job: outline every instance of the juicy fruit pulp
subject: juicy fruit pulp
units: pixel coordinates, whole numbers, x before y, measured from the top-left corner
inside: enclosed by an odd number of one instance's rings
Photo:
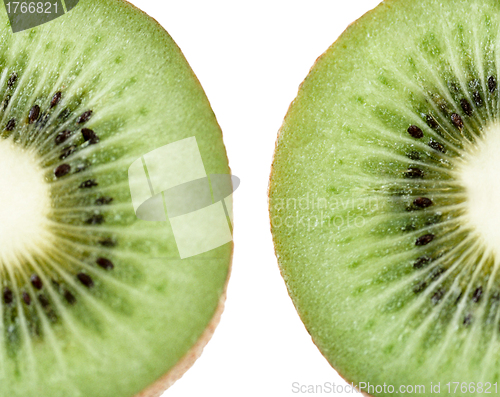
[[[379,385],[425,385],[426,395],[431,393],[429,385],[441,382],[441,394],[447,382],[472,382],[493,385],[500,380],[500,243],[499,222],[500,114],[500,2],[484,0],[412,1],[388,0],[350,27],[316,64],[304,82],[284,122],[278,141],[270,184],[270,212],[277,257],[290,294],[310,334],[327,359],[349,381]],[[391,394],[380,389],[367,391],[377,395]]]
[[[132,203],[127,168],[145,153],[195,135],[207,174],[228,174],[229,170],[220,130],[200,85],[174,42],[156,22],[127,3],[115,0],[82,0],[71,12],[49,23],[14,35],[4,12],[0,18],[0,185],[0,394],[7,396],[132,396],[145,389],[174,368],[199,340],[215,315],[224,292],[229,270],[232,246],[228,244],[196,257],[181,260],[169,222],[144,222],[136,217]]]

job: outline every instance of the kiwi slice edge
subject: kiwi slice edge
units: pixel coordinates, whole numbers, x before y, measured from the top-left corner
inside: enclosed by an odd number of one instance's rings
[[[473,220],[479,206],[470,202],[475,185],[465,174],[482,175],[494,185],[493,168],[480,167],[476,160],[486,153],[485,146],[498,150],[494,137],[498,132],[498,46],[499,6],[492,1],[411,2],[388,0],[352,24],[316,62],[291,106],[278,136],[269,187],[271,224],[278,263],[294,305],[317,346],[334,368],[349,381],[399,385],[423,383],[429,389],[431,382],[456,382],[461,380],[492,385],[499,380],[496,336],[499,332],[498,316],[497,234],[479,230],[487,218],[484,210]],[[497,208],[489,204],[490,219],[496,220]],[[390,395],[377,389],[369,394]]]
[[[48,189],[49,203],[41,230],[50,240],[36,243],[9,264],[4,261],[2,270],[0,347],[0,390],[7,395],[69,396],[78,395],[107,396],[132,396],[144,389],[143,395],[156,395],[181,375],[196,358],[213,331],[222,310],[232,256],[232,243],[190,259],[180,260],[172,230],[168,222],[145,222],[136,218],[130,196],[128,169],[134,160],[160,147],[195,135],[207,174],[226,174],[230,172],[219,126],[201,87],[179,49],[160,25],[141,11],[121,0],[82,0],[70,13],[44,25],[13,35],[5,14],[0,15],[2,43],[0,47],[1,147],[21,148],[40,168],[34,171]]]

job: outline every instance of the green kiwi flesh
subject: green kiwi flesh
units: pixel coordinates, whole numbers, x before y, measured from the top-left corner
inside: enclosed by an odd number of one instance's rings
[[[167,33],[152,19],[126,2],[119,0],[82,0],[71,12],[39,27],[13,34],[4,7],[0,7],[0,263],[0,396],[54,396],[129,397],[149,389],[148,395],[159,395],[161,389],[152,386],[170,372],[180,376],[176,364],[185,366],[191,350],[207,340],[206,328],[213,329],[212,318],[219,313],[229,273],[232,250],[231,243],[197,256],[181,260],[169,222],[146,222],[137,218],[132,203],[128,177],[128,168],[144,154],[171,143],[195,136],[207,174],[230,174],[220,129],[202,89],[179,49]]]
[[[271,223],[277,258],[290,295],[306,327],[321,352],[340,374],[368,394],[391,395],[407,385],[424,385],[423,395],[431,395],[431,384],[441,384],[441,394],[449,394],[448,382],[474,382],[473,388],[459,389],[459,395],[479,395],[487,390],[497,394],[500,377],[500,191],[500,91],[497,84],[500,74],[500,2],[491,0],[386,0],[355,23],[318,59],[291,106],[278,137],[269,190]],[[392,393],[382,385],[393,385]],[[380,387],[367,389],[367,383]]]

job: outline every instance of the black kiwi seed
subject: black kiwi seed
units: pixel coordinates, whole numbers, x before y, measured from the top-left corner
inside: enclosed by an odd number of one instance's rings
[[[7,95],[4,100],[3,102],[3,106],[2,106],[4,111],[6,110],[10,101],[11,97],[10,95]]]
[[[410,135],[414,138],[419,139],[423,137],[424,136],[423,132],[418,126],[412,125],[407,130]]]
[[[471,324],[472,320],[472,316],[471,314],[467,314],[464,318],[463,323],[463,325],[467,326]]]
[[[76,303],[76,299],[73,294],[69,291],[65,290],[63,294],[64,297],[68,303],[72,305]]]
[[[440,152],[445,153],[446,151],[444,145],[436,141],[430,140],[429,142],[429,146],[433,149]]]
[[[44,308],[48,307],[50,303],[48,299],[45,295],[41,294],[38,297],[38,299],[42,307]]]
[[[32,275],[30,279],[33,286],[35,288],[39,290],[41,290],[43,286],[43,282],[42,281],[38,275],[34,274],[35,275]]]
[[[78,273],[77,276],[78,280],[84,285],[89,288],[93,287],[94,285],[94,283],[91,277],[88,275],[84,273]]]
[[[78,117],[77,122],[79,124],[81,124],[87,122],[91,117],[93,112],[94,111],[90,110],[85,112],[80,116]]]
[[[440,300],[444,297],[445,291],[444,289],[438,289],[431,298],[432,303],[435,304],[439,303]]]
[[[15,83],[16,82],[18,77],[17,73],[13,72],[15,73],[12,73],[7,83],[9,88],[12,88]]]
[[[58,157],[62,160],[68,157],[75,152],[77,147],[74,145],[72,145],[64,149],[63,153]]]
[[[473,94],[473,97],[474,101],[478,107],[481,107],[483,105],[483,101],[481,97],[479,92],[475,91]]]
[[[98,185],[98,183],[94,181],[96,180],[91,179],[86,181],[85,181],[80,184],[79,187],[80,188],[91,188]]]
[[[488,87],[490,92],[493,93],[494,93],[497,87],[497,81],[495,77],[494,76],[490,76],[488,79]]]
[[[413,267],[415,269],[419,269],[423,267],[431,261],[431,258],[427,256],[423,256],[419,258],[414,262]]]
[[[410,178],[421,178],[424,176],[424,172],[420,169],[415,167],[410,167],[405,173],[405,177]]]
[[[71,131],[67,130],[65,130],[61,132],[56,136],[55,141],[56,145],[58,145],[62,143],[68,139],[71,135]]]
[[[114,264],[109,259],[103,258],[101,257],[96,260],[96,263],[101,267],[106,270],[111,270],[114,268]]]
[[[431,115],[427,114],[426,117],[426,121],[430,128],[437,129],[439,126],[436,120]]]
[[[447,113],[449,108],[447,102],[443,99],[441,98],[437,100],[436,103],[443,112]]]
[[[51,100],[50,107],[51,108],[55,107],[60,101],[62,97],[62,93],[60,91],[56,93],[55,93]]]
[[[425,208],[430,207],[433,203],[431,199],[423,197],[418,197],[418,198],[414,200],[413,204],[418,207],[421,208]]]
[[[113,200],[113,198],[109,197],[99,197],[95,202],[96,205],[105,205],[110,204]]]
[[[482,286],[479,286],[474,292],[472,298],[473,302],[477,303],[478,302],[479,302],[482,296],[483,291]]]
[[[411,159],[412,160],[416,160],[414,161],[420,160],[421,157],[419,152],[415,151],[413,151],[408,153],[407,152],[407,157]]]
[[[428,226],[437,224],[441,222],[442,220],[442,214],[432,214],[434,215],[430,215],[425,221],[425,225]]]
[[[4,303],[8,305],[9,304],[13,302],[13,294],[9,287],[5,287],[3,293],[3,297]]]
[[[99,142],[99,138],[98,137],[93,130],[87,128],[83,128],[81,131],[84,141],[90,141],[90,144],[94,144]]]
[[[29,120],[29,124],[33,124],[36,120],[38,120],[40,113],[40,107],[37,105],[35,105],[30,109],[28,118]]]
[[[44,115],[40,116],[38,120],[37,121],[37,126],[41,129],[45,127],[50,118],[50,114],[46,113]]]
[[[62,177],[68,174],[71,170],[71,166],[68,164],[61,164],[63,165],[59,165],[54,171],[54,175],[58,178]]]
[[[471,116],[472,114],[472,108],[468,101],[464,98],[460,100],[460,102],[462,109],[467,116]]]
[[[8,131],[13,131],[16,125],[16,120],[13,118],[8,121],[6,127],[4,128]]]
[[[104,216],[100,214],[97,214],[93,215],[89,218],[86,220],[86,224],[93,225],[102,224],[104,221]]]
[[[114,241],[110,238],[106,238],[104,239],[100,239],[98,243],[103,246],[106,247],[112,247],[116,246],[116,242]]]
[[[431,275],[431,277],[433,281],[438,279],[446,270],[444,268],[440,267],[436,267],[436,268],[432,270]]]
[[[427,234],[417,238],[417,239],[415,243],[416,246],[424,246],[428,244],[434,240],[435,236],[432,234]]]
[[[463,121],[461,117],[457,113],[453,113],[451,116],[451,120],[452,122],[457,128],[462,129],[463,127]]]
[[[427,283],[425,281],[421,281],[423,282],[420,282],[413,287],[413,292],[415,293],[419,293],[423,291],[427,286]]]
[[[452,81],[448,81],[448,84],[447,84],[450,91],[451,92],[458,93],[459,91],[458,85],[454,82]]]
[[[25,305],[30,305],[31,303],[31,299],[30,295],[26,292],[23,292],[22,295],[23,301],[27,304]]]
[[[67,119],[67,118],[71,113],[71,111],[69,109],[65,108],[59,114],[57,118],[63,120]]]

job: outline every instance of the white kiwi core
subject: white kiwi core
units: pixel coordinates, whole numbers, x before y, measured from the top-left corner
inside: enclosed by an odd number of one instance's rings
[[[51,208],[49,185],[45,180],[43,172],[34,153],[23,150],[10,139],[0,141],[0,261],[11,266],[20,263],[19,259],[34,252],[39,247],[46,246],[50,233],[47,232],[47,215]]]
[[[467,211],[465,215],[490,249],[500,255],[500,124],[493,124],[484,130],[484,138],[471,145],[460,172],[461,181],[466,190],[467,198]]]

